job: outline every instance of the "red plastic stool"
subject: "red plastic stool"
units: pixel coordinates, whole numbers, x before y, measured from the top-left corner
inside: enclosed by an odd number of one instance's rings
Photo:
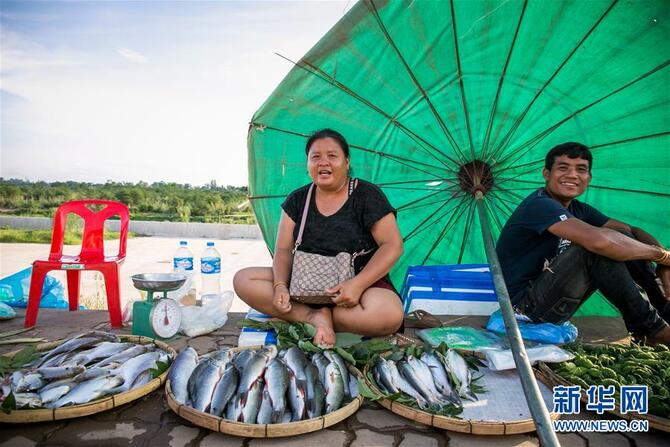
[[[48,272],[54,270],[66,270],[68,290],[69,311],[78,310],[80,282],[80,274],[82,270],[91,270],[100,271],[104,277],[111,327],[122,327],[119,280],[119,269],[126,256],[126,247],[129,219],[129,211],[127,206],[121,202],[102,200],[79,200],[64,203],[57,209],[54,219],[51,248],[48,260],[35,260],[33,264],[28,303],[25,320],[25,328],[34,326],[36,322],[44,280]],[[81,251],[77,256],[63,255],[63,242],[67,216],[71,213],[79,215],[84,221]],[[119,253],[115,256],[104,256],[104,222],[114,215],[120,216],[120,236]],[[102,205],[105,207],[96,212],[90,209],[88,205]]]

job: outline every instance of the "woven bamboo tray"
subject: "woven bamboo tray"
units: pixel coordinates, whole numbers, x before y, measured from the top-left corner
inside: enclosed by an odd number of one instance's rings
[[[26,423],[61,420],[87,416],[117,407],[138,399],[152,392],[164,384],[167,379],[168,370],[142,387],[118,394],[109,396],[84,404],[53,409],[37,409],[15,410],[7,414],[0,412],[0,423]],[[165,343],[144,336],[118,335],[122,341],[140,344],[147,344],[152,343],[174,356],[176,356],[175,350]],[[52,342],[44,343],[37,346],[37,351],[42,352],[52,349],[62,344],[64,339]],[[4,355],[13,355],[16,351]]]
[[[649,414],[642,414],[634,413],[628,414],[623,414],[615,410],[605,410],[606,412],[626,420],[645,420],[649,421],[649,426],[658,430],[670,433],[670,419],[664,418]],[[551,384],[552,387],[561,385],[564,386],[574,385],[555,373],[549,366],[542,362],[539,362],[536,368],[536,375],[540,375],[544,376],[544,380],[547,385]],[[581,401],[587,404],[588,400],[586,390],[582,389],[581,392]]]
[[[241,437],[266,438],[272,438],[292,436],[317,431],[335,424],[347,418],[356,412],[362,404],[364,399],[360,395],[356,397],[347,405],[329,414],[319,417],[295,422],[272,424],[253,424],[230,421],[192,408],[176,401],[173,394],[168,380],[165,387],[166,397],[169,407],[178,415],[196,425],[214,431]],[[241,348],[233,348],[234,352],[246,349],[258,349],[262,346],[250,346]],[[360,371],[349,365],[350,372],[360,377]]]
[[[504,421],[488,421],[461,419],[442,415],[437,415],[383,398],[376,401],[392,412],[406,418],[423,424],[450,431],[480,435],[508,435],[532,432],[536,430],[533,418]],[[363,373],[364,380],[372,392],[380,396],[384,394],[368,376],[369,366],[365,366]],[[559,414],[551,412],[549,417],[554,420],[561,418]],[[536,373],[536,378],[543,382],[542,377]],[[503,407],[508,402],[500,402]],[[467,351],[459,351],[463,354]]]

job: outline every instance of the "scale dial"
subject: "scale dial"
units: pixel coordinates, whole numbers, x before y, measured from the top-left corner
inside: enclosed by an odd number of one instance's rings
[[[149,315],[150,323],[152,329],[157,336],[161,338],[169,338],[175,335],[180,328],[182,316],[180,307],[178,303],[171,299],[164,298],[156,301]]]

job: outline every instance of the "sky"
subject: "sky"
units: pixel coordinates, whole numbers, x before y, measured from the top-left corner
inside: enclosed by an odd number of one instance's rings
[[[46,2],[1,0],[0,13],[0,120],[0,177],[35,181],[136,182],[172,182],[202,185],[215,181],[220,185],[248,185],[246,139],[248,123],[255,112],[293,66],[275,52],[297,61],[356,3],[352,1],[333,2],[239,1],[122,1]]]

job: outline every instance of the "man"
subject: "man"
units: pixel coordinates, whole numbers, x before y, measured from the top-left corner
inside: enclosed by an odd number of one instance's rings
[[[620,310],[629,331],[659,343],[670,344],[670,327],[667,323],[670,299],[670,251],[663,249],[654,237],[640,229],[607,217],[595,208],[576,200],[586,189],[591,180],[592,156],[586,145],[570,142],[553,147],[546,156],[543,174],[546,184],[522,201],[504,226],[496,247],[511,300],[516,309],[537,322],[561,323],[569,319],[583,302],[597,289]],[[648,261],[656,262],[656,273],[663,286],[664,292],[659,289]],[[653,305],[638,284],[654,294]]]

